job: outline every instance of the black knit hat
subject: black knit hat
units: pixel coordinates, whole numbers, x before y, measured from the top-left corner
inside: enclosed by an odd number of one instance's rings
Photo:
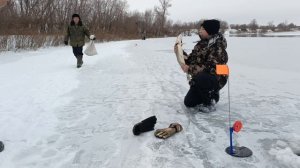
[[[218,33],[220,28],[220,21],[214,19],[212,20],[205,20],[202,24],[201,26],[204,28],[209,35],[213,35]]]
[[[80,18],[79,14],[74,14],[73,13],[72,18],[76,17]]]

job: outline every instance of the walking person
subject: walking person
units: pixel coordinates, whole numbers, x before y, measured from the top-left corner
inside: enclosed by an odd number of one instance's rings
[[[77,68],[79,68],[82,66],[83,62],[83,47],[85,43],[85,36],[86,36],[91,40],[95,40],[95,35],[90,35],[90,31],[84,26],[79,15],[80,14],[74,14],[73,13],[71,22],[68,26],[64,40],[65,46],[66,44],[67,46],[70,39],[70,44],[72,47],[74,56],[76,57],[77,61]]]

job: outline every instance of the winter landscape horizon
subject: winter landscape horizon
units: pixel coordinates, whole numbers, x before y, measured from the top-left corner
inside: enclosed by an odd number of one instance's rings
[[[300,32],[278,33],[273,37],[231,37],[226,35],[228,46],[227,51],[229,56],[232,121],[241,120],[244,126],[241,132],[234,134],[234,145],[249,147],[253,152],[253,156],[246,158],[234,158],[225,153],[225,148],[229,146],[228,115],[228,98],[227,85],[220,91],[221,100],[216,106],[216,111],[209,113],[202,113],[195,109],[186,108],[182,102],[189,88],[185,75],[177,63],[173,48],[176,37],[96,43],[98,56],[84,56],[82,68],[76,69],[75,60],[70,47],[63,46],[40,49],[33,51],[21,50],[17,52],[0,52],[0,124],[0,139],[5,145],[4,151],[0,153],[0,168],[139,168],[225,168],[229,167],[262,168],[300,168],[300,95],[299,54]],[[147,132],[137,136],[132,135],[132,126],[141,120],[154,115],[158,118],[155,129],[168,127],[170,123],[177,122],[183,125],[183,131],[165,140],[158,139],[153,135],[154,131]],[[183,36],[184,48],[189,54],[199,36]]]

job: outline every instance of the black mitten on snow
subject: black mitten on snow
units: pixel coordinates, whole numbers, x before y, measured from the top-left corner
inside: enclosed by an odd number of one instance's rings
[[[4,149],[4,145],[0,140],[0,151],[1,153]]]
[[[133,133],[134,135],[138,135],[144,132],[150,131],[154,130],[154,125],[155,125],[157,120],[156,116],[152,116],[134,125],[133,129]]]
[[[64,44],[67,45],[68,45],[68,41],[64,41]]]

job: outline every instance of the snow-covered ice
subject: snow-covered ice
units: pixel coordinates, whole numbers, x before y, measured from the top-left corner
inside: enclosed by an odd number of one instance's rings
[[[98,56],[84,57],[84,65],[80,70],[75,67],[75,60],[70,47],[59,47],[14,53],[8,52],[0,53],[0,140],[4,142],[6,148],[0,155],[0,168],[153,168],[200,168],[231,167],[258,168],[265,167],[296,168],[300,167],[300,145],[300,101],[299,48],[300,38],[257,38],[227,37],[230,70],[231,110],[233,120],[242,120],[244,127],[241,132],[234,135],[235,144],[253,149],[253,156],[249,158],[233,158],[225,153],[225,148],[229,145],[227,85],[221,92],[221,101],[216,105],[217,111],[210,113],[200,113],[193,109],[186,109],[183,104],[184,97],[189,88],[185,75],[178,65],[172,49],[176,38],[168,38],[126,41],[96,44]],[[155,114],[159,118],[155,128],[163,128],[174,122],[180,122],[185,130],[166,140],[154,138],[153,131],[136,136],[131,133],[134,124]],[[198,38],[197,36],[183,38],[185,51],[190,52]]]
[[[290,31],[288,32],[274,32],[264,34],[267,36],[298,36],[299,38],[300,34],[300,31]]]

